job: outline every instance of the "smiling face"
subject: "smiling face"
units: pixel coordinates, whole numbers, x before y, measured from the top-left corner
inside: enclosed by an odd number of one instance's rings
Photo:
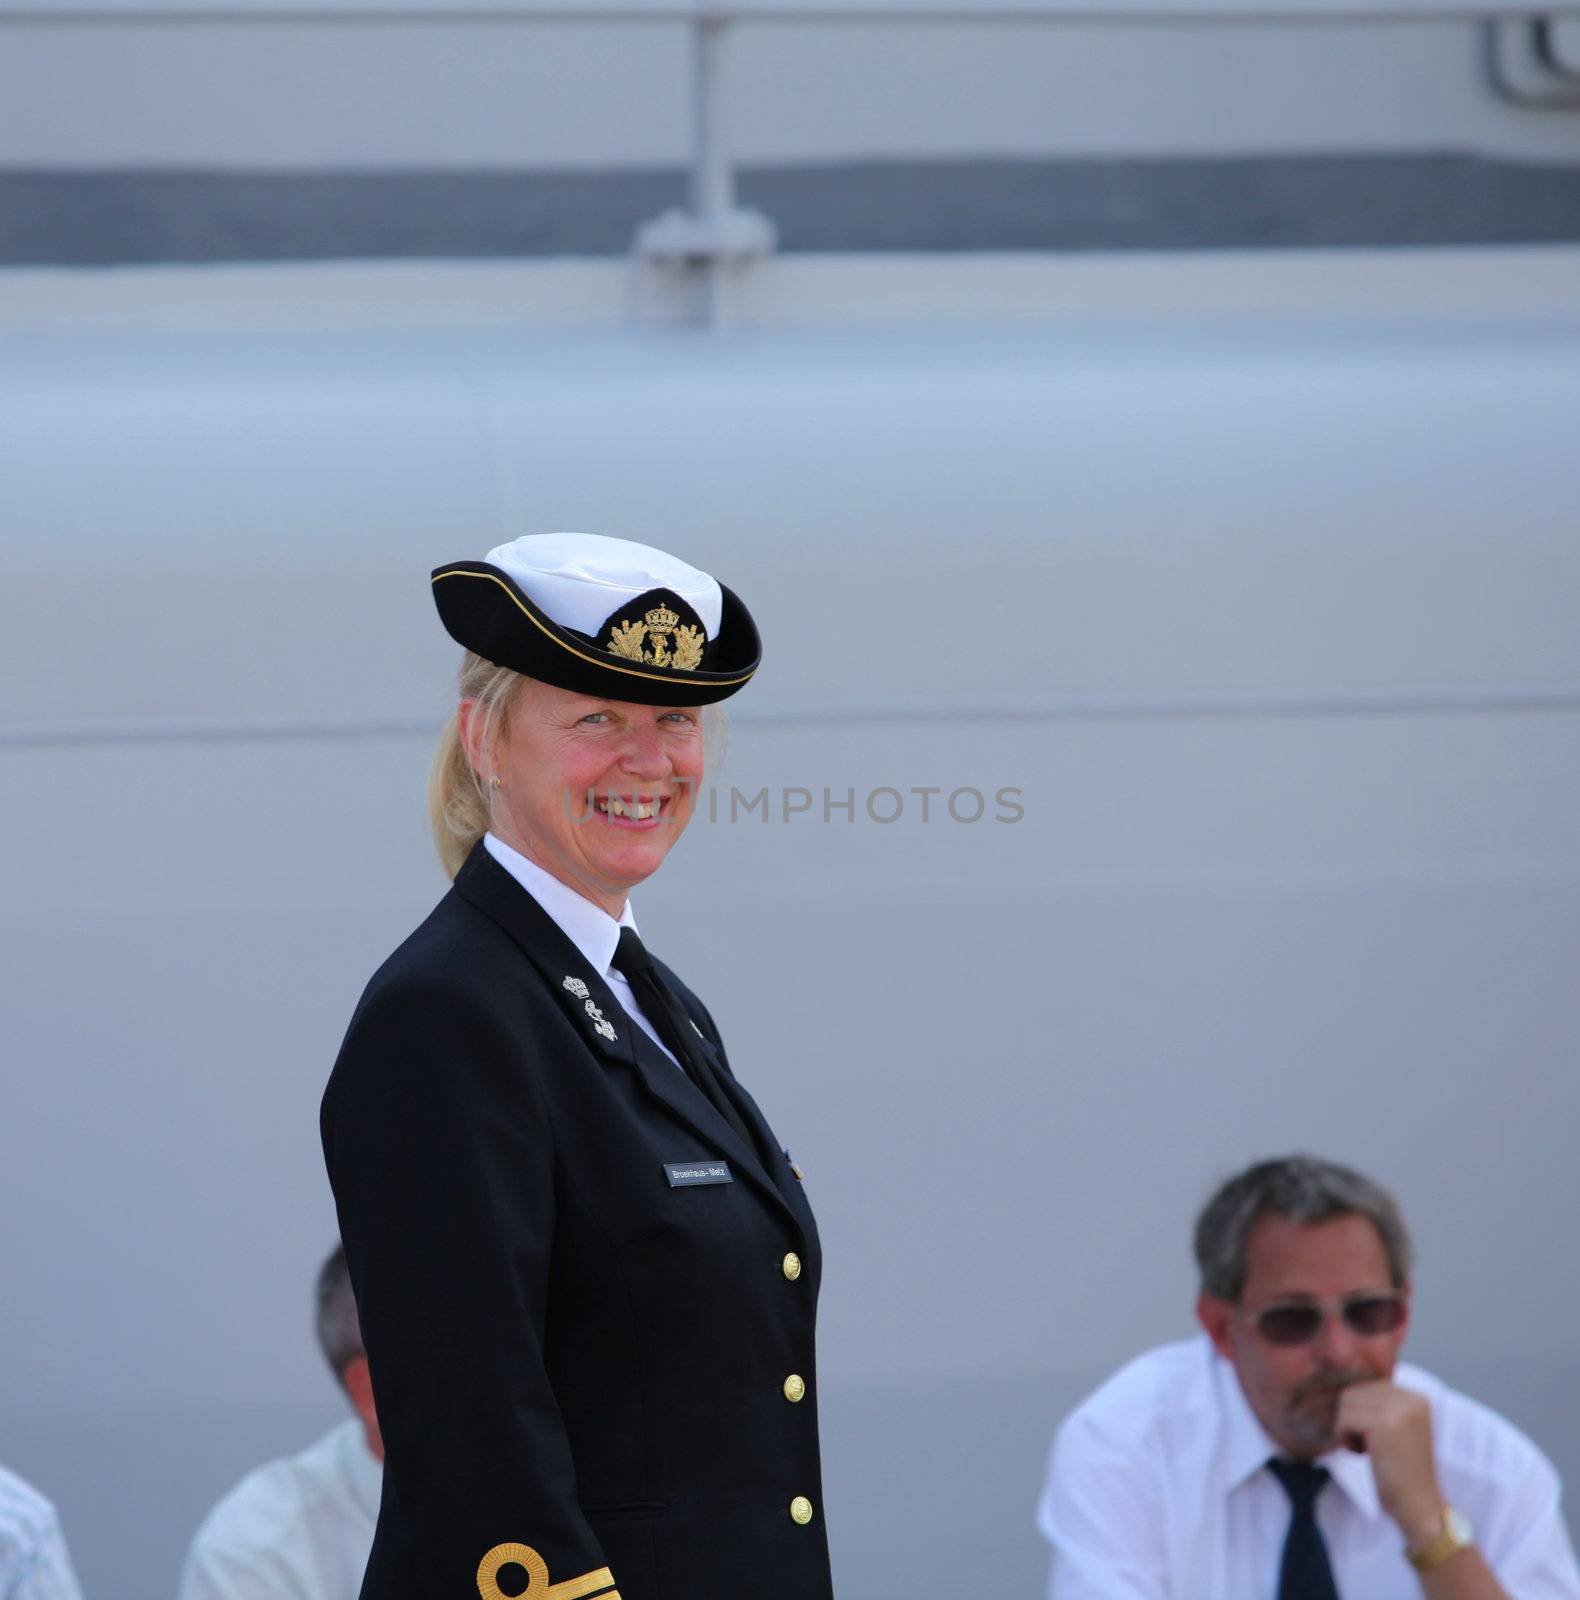
[[[496,775],[499,786],[491,788],[491,828],[504,842],[617,918],[631,888],[655,872],[690,820],[705,766],[700,710],[694,707],[653,706],[595,698],[524,678],[500,727],[485,730],[473,714],[474,702],[462,701],[461,724],[468,753],[486,785]]]
[[[1387,1253],[1375,1225],[1365,1216],[1348,1215],[1309,1225],[1278,1215],[1265,1215],[1252,1226],[1246,1242],[1246,1280],[1237,1303],[1202,1294],[1197,1314],[1219,1353],[1232,1363],[1250,1406],[1269,1435],[1293,1458],[1311,1458],[1336,1446],[1334,1424],[1340,1391],[1351,1383],[1391,1377],[1408,1325],[1408,1315],[1394,1331],[1370,1336],[1358,1333],[1333,1312],[1337,1302],[1392,1289]],[[1328,1309],[1314,1338],[1304,1344],[1280,1345],[1270,1342],[1257,1326],[1256,1315],[1268,1307],[1321,1300]]]

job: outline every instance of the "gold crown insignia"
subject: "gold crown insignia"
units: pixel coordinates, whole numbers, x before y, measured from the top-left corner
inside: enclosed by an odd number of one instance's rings
[[[707,640],[701,627],[682,623],[678,614],[662,603],[647,612],[643,618],[611,622],[604,646],[611,654],[649,666],[692,671],[700,667]]]

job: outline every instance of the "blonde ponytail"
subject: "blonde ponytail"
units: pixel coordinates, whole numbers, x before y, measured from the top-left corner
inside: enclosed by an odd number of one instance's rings
[[[491,824],[486,780],[474,769],[461,738],[458,715],[452,714],[441,732],[428,779],[428,812],[436,848],[447,876],[452,880],[469,853]],[[510,669],[502,668],[470,651],[462,659],[459,677],[459,698],[475,702],[474,714],[483,716],[481,746],[485,749],[506,730],[513,695],[526,678]]]

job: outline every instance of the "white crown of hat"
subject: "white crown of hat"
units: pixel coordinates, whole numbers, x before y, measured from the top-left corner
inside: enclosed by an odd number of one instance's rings
[[[686,601],[697,614],[709,639],[717,636],[722,610],[722,592],[716,579],[660,549],[627,540],[576,532],[558,532],[523,536],[489,551],[484,559],[507,574],[554,622],[595,638],[607,620],[627,602],[653,589],[667,589]]]

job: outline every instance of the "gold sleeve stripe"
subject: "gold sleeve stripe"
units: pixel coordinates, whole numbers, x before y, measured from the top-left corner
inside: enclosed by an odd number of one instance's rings
[[[534,1548],[515,1542],[507,1542],[495,1546],[484,1556],[477,1571],[476,1582],[480,1600],[510,1600],[498,1584],[499,1571],[507,1564],[518,1564],[528,1573],[528,1590],[548,1588],[549,1576],[546,1563]]]
[[[614,1581],[611,1570],[606,1566],[578,1577],[554,1583],[547,1590],[548,1600],[583,1600],[589,1596],[599,1594],[613,1585]],[[524,1596],[520,1600],[529,1600]]]
[[[603,1600],[618,1600],[618,1595],[603,1595],[615,1582],[608,1566],[556,1583],[551,1583],[546,1562],[533,1547],[513,1542],[496,1545],[484,1556],[477,1573],[477,1584],[480,1600],[512,1600],[499,1586],[498,1575],[506,1564],[520,1565],[528,1573],[528,1587],[513,1600],[582,1600],[597,1594]]]
[[[440,571],[430,582],[435,583],[448,578],[468,578],[485,579],[498,585],[528,620],[547,638],[579,659],[611,672],[634,676],[649,681],[683,685],[685,680],[676,678],[673,670],[654,672],[640,671],[631,667],[617,665],[613,656],[590,654],[572,645],[549,630],[521,604],[519,599],[502,580],[492,573],[480,573],[458,570]],[[731,685],[746,683],[754,674],[748,673],[736,678],[709,680],[720,685]]]

